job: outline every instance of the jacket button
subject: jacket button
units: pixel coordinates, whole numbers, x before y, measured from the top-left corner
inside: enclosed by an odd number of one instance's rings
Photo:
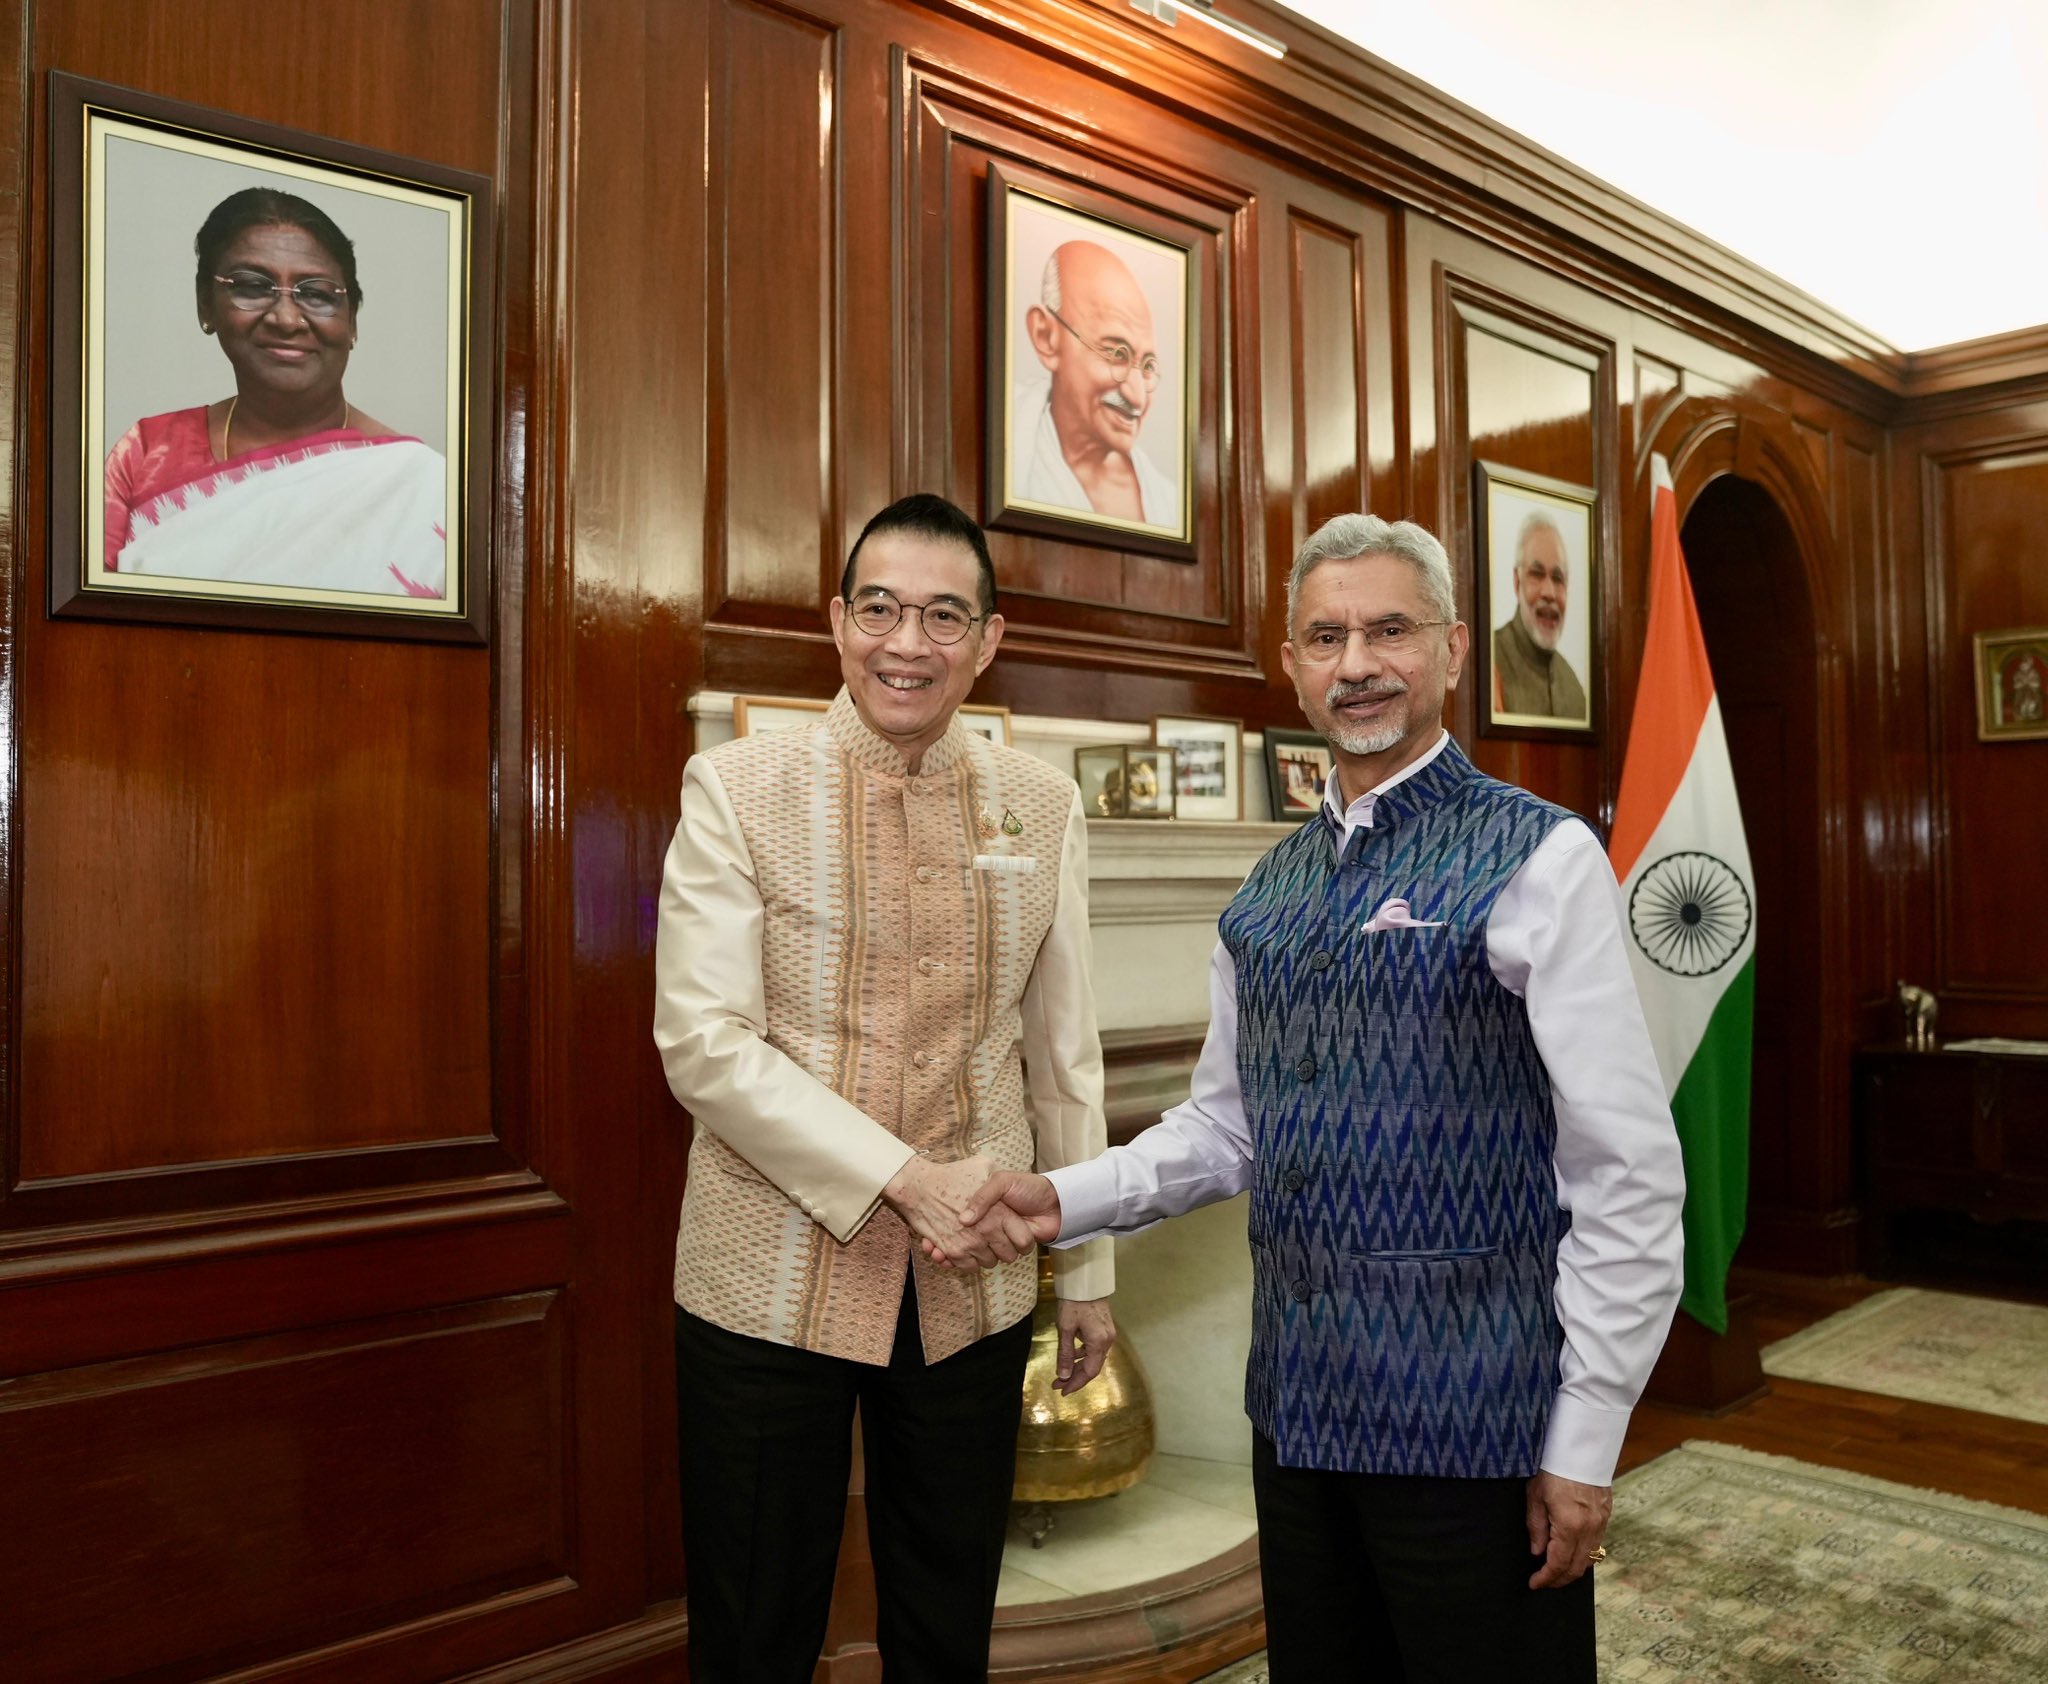
[[[1305,1184],[1306,1178],[1302,1171],[1298,1169],[1289,1169],[1283,1177],[1283,1185],[1286,1191],[1293,1193],[1301,1191]]]
[[[1297,1279],[1291,1283],[1291,1294],[1297,1302],[1307,1302],[1312,1295],[1312,1290],[1309,1282],[1305,1279]]]
[[[1333,955],[1326,950],[1318,950],[1311,956],[1310,965],[1311,969],[1318,972],[1328,969],[1333,962]]]
[[[944,962],[934,957],[925,956],[919,958],[916,962],[917,969],[924,974],[936,974],[944,971],[946,967]]]
[[[915,868],[915,879],[921,882],[931,881],[937,874],[931,866],[921,865]]]
[[[932,1061],[929,1054],[922,1050],[918,1050],[912,1056],[911,1061],[915,1067],[921,1070],[928,1068]]]
[[[1295,1073],[1304,1082],[1312,1079],[1316,1073],[1316,1062],[1312,1056],[1304,1056],[1295,1064]]]

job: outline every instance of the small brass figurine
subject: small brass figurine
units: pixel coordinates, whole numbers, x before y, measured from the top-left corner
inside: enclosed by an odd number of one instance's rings
[[[1902,980],[1897,983],[1896,995],[1904,1018],[1907,1045],[1914,1051],[1932,1051],[1936,1048],[1935,1025],[1938,1013],[1938,1003],[1933,993]]]

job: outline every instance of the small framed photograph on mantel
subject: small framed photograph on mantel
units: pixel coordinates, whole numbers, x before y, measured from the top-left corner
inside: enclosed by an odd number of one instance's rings
[[[1322,807],[1326,787],[1333,770],[1333,754],[1323,736],[1309,731],[1268,728],[1263,733],[1265,759],[1272,816],[1276,821],[1298,823],[1313,817]]]
[[[1087,817],[1146,819],[1175,817],[1176,806],[1174,776],[1175,751],[1169,747],[1116,744],[1075,750],[1075,773]]]
[[[1240,720],[1205,716],[1158,716],[1152,722],[1153,742],[1173,749],[1177,819],[1235,821],[1243,818],[1243,726]]]

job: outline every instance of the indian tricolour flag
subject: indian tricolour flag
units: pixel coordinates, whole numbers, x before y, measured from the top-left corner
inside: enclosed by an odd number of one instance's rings
[[[1610,843],[1611,860],[1622,887],[1630,937],[1630,957],[1682,1146],[1687,1185],[1684,1213],[1685,1278],[1681,1307],[1717,1334],[1727,1331],[1726,1278],[1746,1213],[1756,908],[1753,877],[1721,714],[1680,545],[1674,490],[1664,457],[1652,461],[1652,543],[1648,637]]]

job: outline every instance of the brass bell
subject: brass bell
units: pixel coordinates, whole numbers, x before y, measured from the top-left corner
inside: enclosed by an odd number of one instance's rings
[[[1042,1250],[1030,1348],[1023,1383],[1023,1412],[1018,1441],[1013,1498],[1019,1503],[1040,1504],[1106,1496],[1127,1489],[1142,1480],[1155,1450],[1155,1423],[1147,1381],[1128,1339],[1120,1336],[1097,1378],[1073,1397],[1057,1392],[1057,1306],[1050,1253]]]

